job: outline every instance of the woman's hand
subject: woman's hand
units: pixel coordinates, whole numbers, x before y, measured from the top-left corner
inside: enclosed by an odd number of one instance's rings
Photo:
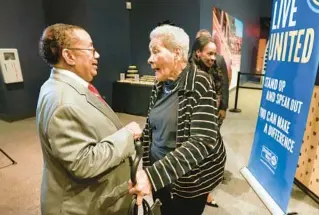
[[[138,139],[140,138],[142,133],[142,129],[140,128],[139,124],[136,123],[136,122],[132,122],[127,125],[126,126],[127,129],[132,133],[134,140]]]
[[[131,180],[129,182],[129,193],[133,195],[137,195],[137,205],[141,205],[143,200],[144,196],[147,195],[151,194],[152,188],[151,184],[147,175],[145,171],[143,170],[141,170],[137,172],[136,177],[137,184],[133,187]]]

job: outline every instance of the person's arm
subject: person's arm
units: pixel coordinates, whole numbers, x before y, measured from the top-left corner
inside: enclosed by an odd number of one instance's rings
[[[221,100],[219,108],[221,110],[225,110],[225,112],[228,108],[229,92],[229,83],[228,72],[227,68],[226,63],[223,56],[220,56],[220,58],[218,64],[220,65],[217,65],[221,68],[223,75],[223,81],[221,93]]]
[[[179,178],[186,174],[200,163],[204,159],[209,155],[215,153],[217,144],[216,140],[218,132],[218,127],[216,122],[217,118],[217,111],[216,102],[213,98],[214,93],[209,82],[207,73],[203,76],[199,76],[195,85],[196,90],[195,94],[199,97],[195,99],[198,101],[193,108],[190,125],[190,138],[182,144],[182,146],[167,154],[164,158],[159,161],[155,162],[152,166],[145,169],[146,174],[147,174],[153,189],[156,191],[175,181]]]
[[[87,120],[86,114],[79,108],[72,106],[62,106],[57,109],[51,118],[48,126],[47,135],[53,155],[70,174],[77,178],[83,179],[95,177],[104,172],[105,172],[118,165],[126,158],[134,152],[133,135],[131,131],[125,127],[110,135],[98,142],[93,125]]]

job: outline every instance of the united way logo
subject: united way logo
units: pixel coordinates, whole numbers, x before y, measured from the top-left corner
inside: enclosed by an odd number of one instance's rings
[[[307,3],[311,10],[316,13],[319,13],[319,0],[307,0]]]
[[[274,174],[274,170],[276,170],[278,162],[278,156],[270,150],[265,146],[263,144],[261,154],[261,160]]]

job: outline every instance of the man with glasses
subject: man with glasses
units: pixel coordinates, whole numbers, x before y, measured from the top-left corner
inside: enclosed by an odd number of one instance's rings
[[[128,194],[128,183],[130,170],[128,157],[134,153],[134,139],[140,138],[141,130],[138,124],[133,122],[124,127],[116,115],[103,99],[94,86],[90,83],[97,74],[99,54],[94,48],[90,35],[81,27],[63,24],[56,24],[45,28],[39,44],[39,51],[41,56],[52,68],[51,75],[41,88],[36,114],[37,126],[42,148],[44,163],[41,191],[41,213],[47,215],[54,215],[58,214],[69,215],[87,215],[114,214],[119,215],[126,214],[132,197]]]

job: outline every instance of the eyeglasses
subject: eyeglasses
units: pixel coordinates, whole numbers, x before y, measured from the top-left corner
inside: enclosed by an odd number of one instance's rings
[[[85,50],[92,51],[93,56],[95,56],[96,50],[95,48],[67,48],[65,49],[74,50]]]

